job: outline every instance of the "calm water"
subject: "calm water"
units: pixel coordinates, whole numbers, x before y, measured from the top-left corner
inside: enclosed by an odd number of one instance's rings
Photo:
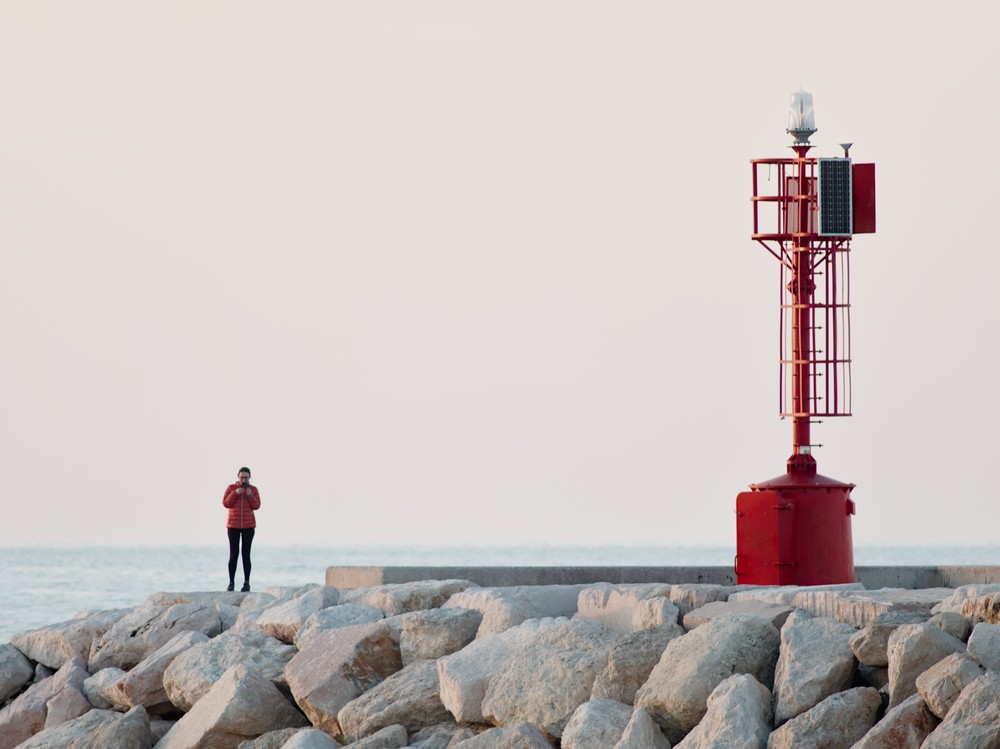
[[[134,606],[156,591],[223,590],[227,580],[226,563],[229,550],[218,547],[29,547],[0,547],[0,643],[7,642],[14,633],[63,621],[81,611]],[[325,568],[332,565],[434,565],[520,566],[556,565],[625,566],[732,565],[733,547],[581,546],[470,547],[373,547],[357,548],[309,546],[258,546],[254,548],[253,584],[256,590],[275,585],[298,585],[324,582]],[[855,561],[859,565],[1000,565],[1000,546],[986,547],[855,547]]]

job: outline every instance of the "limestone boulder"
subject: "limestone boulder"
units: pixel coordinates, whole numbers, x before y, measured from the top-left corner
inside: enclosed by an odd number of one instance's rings
[[[25,742],[19,745],[19,749],[149,749],[152,745],[148,715],[141,705],[124,714],[114,711],[95,709],[71,720],[41,731]]]
[[[932,616],[927,620],[929,624],[937,626],[947,633],[960,640],[965,641],[968,639],[971,629],[970,621],[957,612],[949,611],[942,611]]]
[[[591,700],[606,699],[632,705],[636,692],[646,681],[670,641],[685,634],[684,630],[679,624],[662,624],[653,628],[638,630],[617,640],[610,650],[605,664],[597,676],[591,694]]]
[[[632,717],[633,711],[632,706],[611,700],[599,699],[588,701],[579,706],[573,713],[563,732],[560,746],[564,749],[610,749],[619,742]]]
[[[728,600],[729,596],[743,589],[737,586],[726,586],[714,584],[688,583],[671,585],[670,599],[678,608],[680,617],[711,602]]]
[[[528,722],[524,722],[515,725],[490,729],[472,738],[466,739],[450,745],[448,749],[553,749],[553,746],[535,726]]]
[[[1000,673],[988,672],[965,687],[939,726],[930,734],[922,745],[920,749],[994,749],[1000,746]]]
[[[320,730],[309,728],[300,731],[293,735],[282,747],[282,749],[338,749],[342,745]]]
[[[780,650],[775,672],[773,696],[774,706],[774,724],[778,725],[810,709],[829,696],[850,687],[854,676],[856,661],[849,642],[857,630],[850,625],[825,617],[817,617],[796,625],[787,626],[780,631]]]
[[[768,739],[767,749],[801,749],[809,747],[822,747],[826,749],[849,749],[862,739],[875,723],[876,716],[881,704],[879,693],[872,688],[860,687],[833,694],[810,710],[792,719],[771,733]]]
[[[567,620],[563,619],[544,618],[530,620],[494,636],[476,640],[461,650],[451,655],[440,658],[437,663],[441,689],[441,701],[458,723],[481,723],[485,720],[482,711],[482,705],[489,683],[517,652],[526,647],[543,631]]]
[[[384,728],[397,724],[402,725],[410,732],[441,723],[450,717],[440,699],[440,685],[435,660],[420,660],[410,664],[349,702],[338,712],[337,719],[342,733],[347,743],[356,741]]]
[[[742,614],[760,617],[772,624],[779,631],[793,610],[791,606],[780,604],[773,604],[752,599],[736,601],[732,600],[711,602],[689,612],[683,618],[683,628],[689,631],[714,618],[734,614]]]
[[[987,584],[977,583],[957,587],[934,608],[933,613],[938,613],[942,611],[953,611],[961,613],[968,602],[983,598],[992,594],[1000,594],[1000,584]]]
[[[319,632],[289,661],[284,672],[286,681],[297,703],[314,726],[333,736],[342,735],[337,715],[344,706],[402,668],[399,650],[388,625],[381,621]]]
[[[1000,672],[1000,624],[996,624],[980,621],[973,629],[967,644],[968,653],[980,663],[986,669]]]
[[[194,643],[175,655],[162,673],[162,686],[171,704],[183,711],[188,711],[207,693],[222,674],[237,664],[249,666],[259,675],[282,687],[287,685],[284,676],[284,669],[296,653],[294,646],[285,644],[257,629],[231,630],[210,640]]]
[[[888,645],[889,667],[889,709],[892,709],[917,692],[916,680],[919,675],[949,655],[964,652],[966,648],[964,643],[931,624],[906,624],[895,630],[890,637]]]
[[[112,667],[104,669],[89,677],[83,682],[83,691],[89,702],[96,708],[104,710],[113,709],[125,712],[130,709],[120,698],[114,687],[120,680],[126,676],[126,672],[121,669]]]
[[[475,587],[475,583],[467,580],[452,579],[420,581],[363,588],[343,592],[341,598],[343,603],[365,604],[381,610],[387,617],[414,611],[438,608],[445,604],[452,596]]]
[[[404,726],[396,724],[381,729],[370,735],[351,744],[351,749],[399,749],[408,745],[408,732]]]
[[[423,610],[409,613],[399,616],[402,623],[399,641],[401,657],[404,666],[418,660],[435,659],[459,651],[474,640],[482,619],[482,613],[473,609],[451,608]]]
[[[926,705],[920,695],[914,695],[890,711],[857,743],[851,749],[919,749],[924,741],[937,725],[939,721]]]
[[[0,711],[0,749],[12,749],[42,730],[77,717],[93,709],[83,692],[83,684],[89,676],[82,658],[74,658],[67,662],[53,675],[34,684]]]
[[[11,638],[10,643],[32,661],[42,664],[56,671],[71,659],[79,657],[86,661],[94,641],[102,636],[117,622],[132,611],[132,609],[115,609],[93,612],[85,612],[70,620],[49,626],[16,634]]]
[[[671,749],[670,743],[663,734],[660,728],[648,713],[640,708],[633,711],[629,722],[624,729],[621,739],[614,745],[612,749]]]
[[[859,662],[864,665],[876,667],[888,667],[888,644],[889,638],[894,631],[904,624],[916,624],[925,622],[928,618],[925,612],[906,612],[892,611],[878,616],[870,623],[858,631],[851,639],[851,648]]]
[[[635,707],[647,710],[659,724],[671,743],[677,743],[699,723],[706,713],[708,697],[723,680],[735,674],[749,674],[768,689],[773,685],[775,668],[779,649],[779,633],[770,623],[758,617],[742,615],[715,618],[683,636],[670,641],[646,683],[636,692]]]
[[[589,698],[597,675],[606,663],[608,653],[619,635],[598,622],[585,620],[571,620],[541,631],[531,643],[513,655],[491,680],[482,703],[482,714],[488,722],[498,726],[510,726],[526,721],[534,725],[546,735],[558,739],[575,709]]]
[[[34,670],[28,658],[19,650],[10,643],[0,644],[0,704],[26,686],[32,679]]]
[[[256,623],[258,619],[267,608],[286,602],[294,597],[294,591],[289,590],[282,593],[278,591],[271,592],[257,591],[244,594],[235,623],[227,627],[227,631],[231,629],[240,631],[250,628],[257,628]],[[306,589],[318,587],[314,585]],[[281,593],[280,597],[275,593]]]
[[[930,711],[939,719],[944,719],[964,688],[983,674],[984,670],[976,660],[967,653],[953,653],[929,668],[916,678],[916,690]]]
[[[932,588],[915,590],[887,588],[873,591],[822,591],[804,590],[794,596],[793,605],[797,608],[803,608],[818,616],[833,618],[859,628],[866,626],[882,614],[894,611],[921,613],[925,619],[929,618],[935,606],[953,593],[951,588]]]
[[[723,680],[708,698],[706,715],[694,728],[674,749],[759,749],[765,745],[772,728],[771,692],[749,674],[738,674]]]
[[[203,603],[181,603],[164,606],[158,604],[146,603],[121,618],[99,638],[94,640],[90,651],[88,667],[93,672],[111,666],[129,670],[181,632],[194,630],[212,638],[221,632],[221,620],[218,612],[212,605]]]
[[[306,727],[309,723],[269,679],[259,676],[253,669],[241,664],[228,669],[205,695],[176,723],[157,745],[155,749],[235,749],[244,740],[255,738],[266,732],[289,727]]]
[[[164,673],[174,660],[194,646],[210,642],[209,636],[197,631],[187,631],[177,635],[160,648],[139,663],[113,686],[114,697],[111,703],[129,708],[142,705],[152,714],[162,714],[173,710],[174,706],[168,696],[164,684]]]
[[[282,749],[289,740],[298,733],[307,729],[295,727],[269,731],[262,734],[256,738],[243,741],[238,745],[238,749]]]
[[[409,742],[406,746],[416,749],[446,749],[463,740],[475,737],[479,732],[468,726],[461,726],[450,720],[445,722],[419,730],[410,737]]]
[[[289,644],[293,643],[299,630],[310,616],[323,609],[337,605],[339,598],[338,588],[331,586],[320,586],[283,603],[267,607],[257,619],[257,626],[270,636]]]
[[[624,634],[663,624],[677,623],[680,609],[670,600],[671,584],[612,585],[605,583],[584,588],[578,595],[576,618],[599,621],[609,628]]]
[[[791,585],[779,586],[745,586],[741,589],[732,592],[727,599],[734,602],[751,600],[778,606],[798,607],[794,600],[801,593],[815,593],[820,592],[837,594],[865,590],[862,583],[846,583],[814,586],[795,586]]]
[[[502,632],[530,619],[540,618],[571,617],[576,613],[579,594],[586,586],[574,585],[547,585],[483,588],[470,588],[454,595],[444,604],[443,608],[463,608],[478,610],[484,616],[476,636],[481,638]]]
[[[384,614],[381,610],[366,604],[341,604],[322,609],[311,615],[297,632],[294,643],[299,649],[303,648],[307,640],[315,632],[349,626],[374,622],[384,618]]]

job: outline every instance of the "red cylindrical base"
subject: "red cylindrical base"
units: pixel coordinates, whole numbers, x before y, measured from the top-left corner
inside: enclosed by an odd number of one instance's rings
[[[856,510],[849,494],[855,486],[814,474],[808,475],[787,474],[767,482],[751,486],[752,491],[740,493],[737,498],[737,547],[735,570],[738,584],[780,585],[816,585],[854,582],[853,548],[851,518]]]

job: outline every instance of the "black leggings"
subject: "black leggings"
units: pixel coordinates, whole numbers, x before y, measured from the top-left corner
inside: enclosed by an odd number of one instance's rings
[[[249,583],[251,571],[251,547],[255,532],[254,528],[241,529],[233,528],[227,528],[230,547],[230,555],[228,565],[230,583],[234,582],[237,565],[237,559],[240,554],[240,543],[242,537],[242,563],[245,581]]]

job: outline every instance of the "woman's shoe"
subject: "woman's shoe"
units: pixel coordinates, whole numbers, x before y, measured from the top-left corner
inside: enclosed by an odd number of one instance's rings
[[[250,592],[250,584],[247,580],[243,585],[241,589],[241,592]]]
[[[226,592],[230,592],[234,591],[234,583],[232,582],[230,582],[226,590],[228,591]]]

